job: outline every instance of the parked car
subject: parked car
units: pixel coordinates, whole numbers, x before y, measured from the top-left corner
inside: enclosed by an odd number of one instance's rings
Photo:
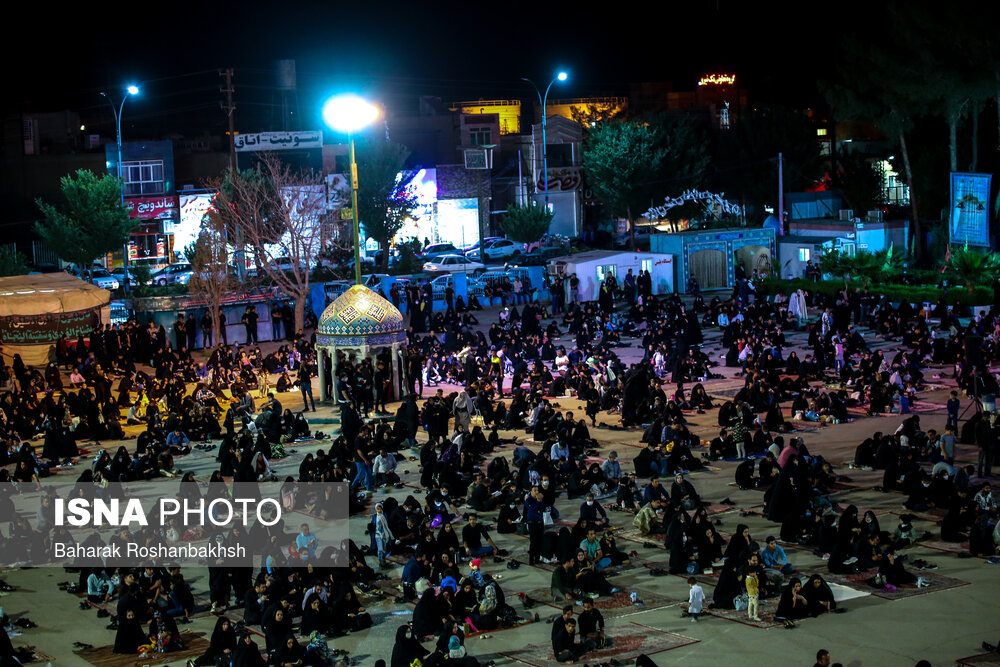
[[[435,260],[426,262],[423,266],[423,271],[429,273],[441,273],[472,272],[486,269],[484,264],[471,260],[463,255],[453,254],[439,255]]]
[[[568,254],[567,249],[562,247],[544,247],[527,253],[519,257],[515,262],[521,266],[541,266],[547,264],[550,259]]]
[[[125,277],[127,272],[128,281],[130,286],[138,285],[135,275],[131,269],[127,271],[124,267],[119,266],[112,269],[110,273],[122,284],[124,284]]]
[[[637,226],[634,231],[635,242],[637,246],[642,245],[649,245],[651,241],[651,236],[654,229],[652,226]],[[613,242],[614,247],[619,248],[623,248],[628,247],[630,236],[628,232],[614,236]]]
[[[485,244],[482,251],[482,261],[487,261],[504,259],[513,257],[517,257],[523,253],[523,245],[507,239],[498,239]]]
[[[181,284],[186,285],[190,279],[192,272],[192,268],[190,264],[186,263],[179,263],[166,266],[153,274],[152,279],[153,284],[160,286]]]
[[[454,254],[460,254],[460,252],[452,243],[439,243],[437,244],[432,244],[426,247],[420,256],[425,262],[434,260],[443,255]]]
[[[478,252],[481,247],[494,241],[502,239],[502,237],[486,237],[468,246],[461,248],[461,253],[467,255],[474,252]]]
[[[105,269],[101,268],[92,268],[89,275],[88,281],[98,287],[111,291],[119,289],[120,285],[119,281]]]

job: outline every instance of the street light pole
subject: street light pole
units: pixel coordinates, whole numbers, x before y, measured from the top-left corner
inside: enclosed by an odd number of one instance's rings
[[[125,104],[129,97],[138,94],[139,90],[137,86],[131,85],[127,87],[126,92],[121,101],[120,105],[117,110],[111,98],[107,93],[102,91],[100,94],[107,99],[112,109],[116,125],[117,167],[117,176],[120,183],[120,204],[124,210],[124,183],[122,177],[122,140],[121,121]],[[129,282],[128,277],[128,242],[126,241],[123,250],[123,290],[127,295]]]
[[[350,156],[351,183],[353,230],[354,241],[355,283],[361,285],[360,235],[360,231],[358,211],[358,174],[353,134],[349,131],[348,136]]]
[[[560,72],[546,85],[544,96],[534,82],[527,78],[522,78],[522,80],[528,82],[534,89],[538,97],[541,104],[542,145],[543,161],[543,174],[545,205],[546,210],[548,210],[549,202],[549,195],[547,165],[546,118],[547,97],[552,85],[557,81],[563,82],[569,77],[565,72]]]
[[[361,276],[360,227],[358,213],[358,174],[353,133],[374,122],[381,115],[378,108],[358,97],[347,95],[333,97],[323,105],[322,115],[327,125],[335,130],[346,133],[348,137],[350,157],[352,209],[354,245],[355,283],[361,285]]]

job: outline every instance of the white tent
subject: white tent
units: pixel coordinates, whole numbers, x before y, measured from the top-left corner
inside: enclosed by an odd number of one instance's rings
[[[109,320],[111,293],[64,272],[0,277],[0,343],[3,355],[9,363],[14,354],[20,354],[23,361],[30,365],[41,365],[53,360],[55,343],[64,336],[72,342],[81,334],[86,336],[98,325]]]

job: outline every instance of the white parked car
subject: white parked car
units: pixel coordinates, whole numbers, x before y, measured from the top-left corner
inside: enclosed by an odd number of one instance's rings
[[[487,261],[505,259],[520,256],[523,251],[523,245],[507,239],[497,239],[485,243],[481,252],[481,261]]]
[[[99,288],[112,291],[120,288],[120,282],[105,269],[101,268],[94,268],[90,270],[89,282]]]
[[[423,271],[427,273],[441,274],[442,273],[453,273],[472,272],[486,269],[482,263],[474,261],[462,255],[451,254],[449,255],[442,255],[431,261],[426,262],[423,266]]]

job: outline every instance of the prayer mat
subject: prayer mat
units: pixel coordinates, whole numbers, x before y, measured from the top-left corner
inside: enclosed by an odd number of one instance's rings
[[[995,652],[980,654],[958,659],[955,664],[967,667],[994,667],[1000,664],[1000,653]]]
[[[634,622],[623,626],[609,629],[606,635],[614,640],[613,646],[586,653],[577,660],[578,663],[595,663],[610,662],[612,658],[624,663],[632,661],[643,653],[650,656],[683,646],[696,643],[700,640],[660,630]],[[551,641],[545,643],[528,645],[523,648],[500,651],[499,654],[512,660],[535,667],[547,667],[558,664],[553,657]]]
[[[665,533],[644,534],[632,526],[628,525],[621,528],[615,533],[616,538],[628,540],[643,545],[642,548],[646,548],[646,544],[654,546],[659,549],[665,550],[664,543]],[[625,546],[620,546],[623,550]]]
[[[828,581],[842,584],[860,591],[870,592],[873,596],[889,600],[896,600],[959,587],[970,584],[966,581],[936,574],[936,571],[912,571],[917,577],[922,577],[929,582],[930,586],[918,588],[916,583],[896,587],[895,591],[887,591],[881,587],[874,587],[867,582],[877,574],[874,570],[870,572],[846,575],[824,574],[824,578]]]
[[[771,598],[758,600],[758,615],[761,620],[757,621],[749,618],[746,610],[723,609],[719,608],[706,609],[706,614],[758,628],[766,629],[784,625],[781,621],[776,621],[774,617],[779,599],[777,596]]]
[[[940,551],[953,553],[957,554],[969,552],[969,541],[959,542],[948,542],[940,540],[927,540],[925,541],[917,541],[917,545]]]
[[[594,600],[595,606],[607,620],[642,611],[661,608],[683,603],[687,601],[665,596],[647,589],[636,588],[627,590],[622,590],[609,596],[601,596]],[[537,603],[540,603],[557,610],[561,610],[569,602],[554,599],[549,588],[537,588],[525,594]],[[529,615],[538,610],[537,605],[529,609],[523,609],[523,605],[518,601],[514,604],[512,595],[509,600],[520,613]],[[633,603],[631,599],[632,590],[636,593],[637,603]],[[583,610],[581,606],[577,611]]]
[[[183,631],[180,636],[181,642],[185,648],[183,650],[165,653],[154,653],[143,655],[136,655],[114,654],[112,645],[74,651],[76,656],[87,663],[99,667],[132,667],[176,662],[180,663],[189,658],[194,658],[203,654],[209,647],[209,640],[191,631]]]

